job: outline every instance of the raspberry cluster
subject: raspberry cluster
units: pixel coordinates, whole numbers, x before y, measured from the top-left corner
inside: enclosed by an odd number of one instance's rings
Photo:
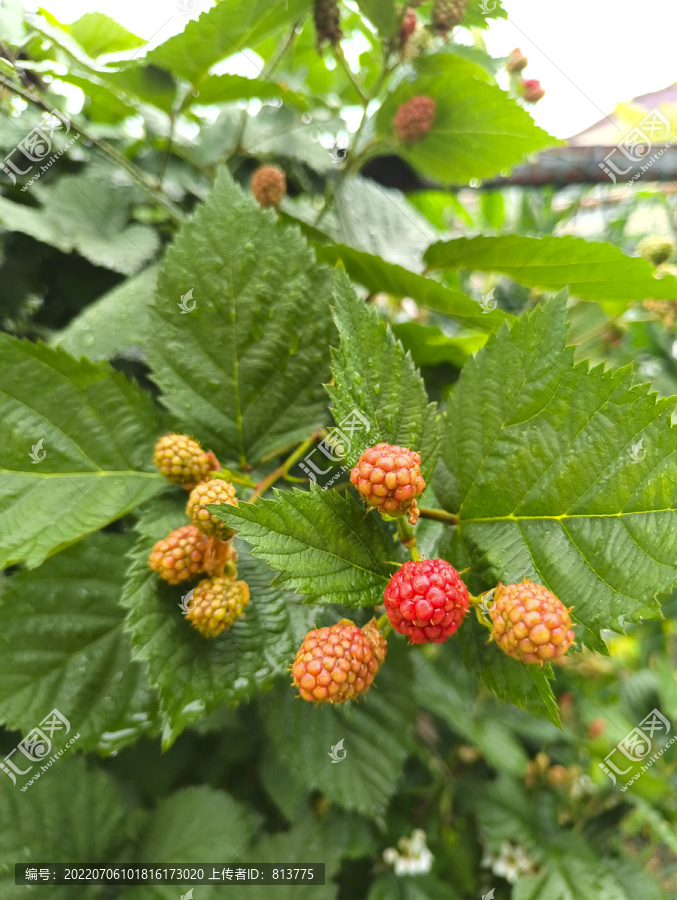
[[[180,434],[169,434],[160,438],[155,447],[154,464],[163,475],[170,481],[181,484],[189,490],[198,484],[209,479],[211,470],[218,470],[219,466],[217,460],[211,452],[205,452],[198,442],[186,435]]]
[[[541,585],[526,579],[521,583],[504,586],[499,583],[494,593],[494,601],[488,612],[492,623],[492,636],[501,650],[507,655],[520,661],[532,664],[539,664],[564,655],[575,640],[569,609],[551,592]]]
[[[416,499],[425,489],[426,483],[420,472],[421,455],[411,449],[385,443],[380,443],[363,452],[355,466],[351,471],[350,480],[363,498],[368,504],[393,517],[399,517],[409,513],[410,521],[415,522],[418,516]]]
[[[207,638],[213,638],[230,628],[237,618],[243,615],[245,606],[249,603],[250,595],[247,583],[227,576],[217,576],[200,581],[193,591],[192,599],[185,617],[197,631]]]
[[[444,642],[456,632],[469,608],[469,597],[467,589],[456,569],[443,559],[407,561],[391,578],[385,590],[384,597],[385,608],[393,628],[416,644]]]
[[[414,144],[424,139],[431,129],[435,120],[436,104],[433,98],[424,95],[413,97],[398,108],[393,121],[394,130],[400,140],[407,144]]]
[[[299,691],[301,697],[307,701],[341,703],[354,699],[368,691],[381,663],[385,657],[387,646],[373,622],[361,629],[349,620],[343,619],[339,623],[310,631],[297,653],[292,669],[293,681]]]
[[[250,185],[252,193],[259,204],[264,208],[271,207],[278,209],[287,191],[286,176],[282,169],[274,165],[262,165],[255,171],[251,179]]]

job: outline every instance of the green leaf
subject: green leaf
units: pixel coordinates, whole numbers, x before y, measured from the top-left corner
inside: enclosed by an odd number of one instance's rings
[[[259,499],[256,504],[243,503],[226,511],[218,507],[211,508],[217,516],[229,522],[239,535],[252,545],[254,555],[264,560],[280,573],[272,584],[290,584],[297,593],[307,595],[309,602],[337,603],[351,607],[379,605],[382,601],[383,591],[389,578],[389,569],[384,561],[393,556],[393,545],[373,515],[365,517],[363,508],[350,497],[311,484],[310,491],[293,490],[287,491],[274,490],[274,499]]]
[[[502,6],[502,0],[470,0],[466,15],[465,25],[468,27],[485,29],[489,27],[489,21],[493,19],[507,19],[508,15]]]
[[[431,479],[439,451],[439,424],[436,404],[429,403],[424,383],[409,354],[405,352],[386,324],[372,307],[357,299],[345,274],[338,269],[335,282],[335,317],[341,338],[339,350],[332,350],[333,385],[326,388],[332,401],[334,418],[338,425],[358,410],[369,422],[370,428],[363,447],[354,442],[346,455],[350,465],[354,465],[365,446],[372,446],[381,441],[416,449],[422,456],[422,472],[427,481]]]
[[[96,58],[102,55],[136,49],[143,46],[147,41],[128,30],[111,18],[101,12],[93,12],[85,14],[72,24],[66,27],[68,32],[84,49],[90,57]]]
[[[214,64],[227,57],[253,47],[296,21],[302,21],[310,12],[309,0],[223,0],[196,20],[189,22],[183,32],[172,37],[149,53],[146,59],[149,63],[156,65],[197,86]]]
[[[147,662],[151,681],[158,690],[165,719],[164,744],[168,747],[184,728],[198,720],[202,715],[224,703],[233,705],[270,686],[275,678],[287,668],[301,638],[310,624],[310,612],[299,608],[295,597],[279,589],[269,587],[270,573],[265,566],[248,556],[243,547],[239,546],[238,577],[249,585],[251,599],[244,615],[225,633],[213,640],[206,640],[185,621],[179,608],[181,598],[195,583],[174,587],[162,582],[148,566],[148,557],[154,543],[185,523],[181,503],[166,497],[150,505],[138,523],[140,537],[120,602],[129,609],[127,624],[131,632],[136,657]]]
[[[357,0],[357,4],[362,13],[370,20],[377,29],[382,37],[389,38],[393,37],[398,30],[401,21],[401,17],[398,13],[394,0]]]
[[[163,488],[163,478],[151,468],[152,452],[159,428],[159,419],[153,399],[107,364],[72,359],[65,351],[0,335],[0,347],[4,365],[0,388],[0,416],[5,423],[0,450],[0,475],[4,484],[0,504],[4,536],[0,553],[0,567],[25,560],[29,566],[38,566],[46,557],[129,512]]]
[[[379,874],[372,883],[366,900],[460,900],[460,895],[448,881],[441,881],[431,874],[405,876],[397,875],[391,870],[386,873]]]
[[[309,106],[304,94],[289,89],[281,84],[271,80],[260,78],[255,79],[233,74],[208,75],[201,83],[198,95],[189,94],[187,98],[192,105],[206,105],[230,102],[237,100],[257,98],[262,100],[276,98],[291,104],[298,109],[305,110]]]
[[[328,270],[318,269],[297,227],[279,227],[274,213],[262,209],[234,183],[224,167],[218,173],[212,193],[190,221],[181,228],[158,277],[158,292],[150,315],[155,336],[147,347],[153,380],[162,388],[163,402],[178,419],[215,452],[224,465],[254,464],[304,439],[323,423],[326,407],[320,382],[328,377],[328,346],[334,333],[329,310],[331,288]],[[185,305],[195,308],[185,315],[179,308],[181,297],[192,291]]]
[[[149,310],[156,284],[157,270],[155,266],[151,266],[117,286],[89,305],[53,338],[53,343],[62,347],[69,353],[76,356],[85,355],[91,359],[110,359],[128,352],[132,347],[143,346],[152,335],[152,329]],[[133,322],[133,331],[129,327],[129,322]]]
[[[363,285],[372,293],[384,292],[396,297],[410,297],[423,307],[455,318],[469,325],[486,330],[492,330],[509,316],[498,308],[486,313],[466,294],[447,287],[434,279],[423,276],[392,263],[387,262],[380,257],[354,249],[342,243],[324,246],[316,246],[316,254],[319,261],[334,264],[340,260],[351,278]]]
[[[137,223],[128,224],[129,206],[135,196],[133,188],[117,188],[106,182],[86,174],[59,179],[47,195],[45,204],[41,208],[30,207],[0,197],[0,221],[7,230],[26,234],[65,253],[77,252],[95,265],[130,275],[151,262],[159,247],[159,239],[154,228]],[[31,175],[39,174],[40,170],[37,164]]]
[[[49,560],[37,570],[18,572],[5,580],[0,609],[0,718],[7,727],[27,733],[53,708],[58,708],[69,720],[73,729],[81,734],[78,750],[98,749],[108,753],[156,729],[156,700],[142,665],[131,660],[131,643],[123,625],[125,613],[118,602],[125,575],[124,557],[132,542],[128,536],[97,533]]]
[[[527,112],[498,87],[488,83],[485,70],[455,55],[440,53],[418,59],[419,72],[415,77],[400,84],[383,104],[376,116],[377,130],[389,148],[422,173],[444,184],[463,184],[473,179],[487,178],[518,163],[528,154],[558,142],[535,124]],[[407,146],[394,133],[393,121],[398,108],[413,97],[422,95],[432,97],[436,104],[434,125],[420,142]]]
[[[614,301],[626,306],[628,302],[650,298],[677,299],[677,278],[669,274],[659,279],[654,278],[652,266],[641,257],[628,257],[616,246],[572,236],[532,238],[515,235],[464,238],[433,244],[427,252],[425,258],[429,268],[450,268],[503,273],[519,283],[531,287],[555,290],[568,286],[572,294],[584,300]]]
[[[66,861],[75,865],[113,865],[121,859],[121,850],[134,836],[128,813],[121,800],[119,788],[109,775],[71,756],[77,744],[67,750],[23,793],[18,775],[16,787],[4,774],[0,782],[0,893],[2,897],[15,897],[21,889],[14,886],[14,864],[19,863],[39,863]],[[75,890],[70,886],[51,886],[48,896],[57,900],[72,900]],[[100,888],[78,888],[78,897],[95,898],[100,895]]]
[[[5,41],[11,45],[18,45],[22,43],[24,34],[23,15],[24,9],[21,0],[5,0],[0,8],[0,33]]]
[[[436,488],[445,509],[459,513],[459,533],[473,567],[479,568],[487,584],[518,582],[526,576],[546,585],[568,606],[585,629],[584,642],[601,650],[600,628],[622,629],[624,623],[660,616],[656,593],[668,592],[677,580],[677,485],[673,473],[677,452],[677,431],[670,423],[675,399],[659,400],[645,385],[633,386],[631,368],[605,371],[602,365],[590,370],[586,362],[575,364],[573,347],[567,347],[566,302],[562,295],[522,316],[509,331],[505,325],[464,368],[449,406],[446,435]]]
[[[373,817],[384,813],[395,790],[411,745],[416,706],[409,684],[412,676],[410,657],[402,646],[391,641],[389,656],[398,656],[397,661],[387,657],[363,702],[338,705],[312,705],[299,700],[294,687],[284,683],[264,701],[265,719],[270,738],[282,761],[301,787],[320,790],[332,803]],[[342,758],[342,748],[347,755],[339,762],[332,762],[331,750],[343,739],[343,744],[334,753]]]
[[[470,357],[485,344],[488,336],[485,332],[448,336],[438,326],[425,325],[411,321],[393,325],[392,329],[396,337],[410,354],[415,364],[420,367],[438,365],[442,363],[449,363],[460,369]]]

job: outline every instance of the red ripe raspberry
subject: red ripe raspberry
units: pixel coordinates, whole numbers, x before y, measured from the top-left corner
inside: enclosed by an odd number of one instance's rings
[[[418,515],[416,499],[425,489],[426,483],[420,472],[421,455],[410,449],[384,443],[380,443],[363,452],[356,465],[351,471],[350,480],[368,504],[393,517],[399,517],[409,513],[410,521],[415,521]]]
[[[515,48],[509,55],[506,62],[506,70],[511,74],[517,73],[523,70],[528,64],[528,59],[524,56],[519,48]]]
[[[417,23],[417,18],[413,9],[407,8],[401,24],[398,38],[399,48],[403,47],[404,45],[415,31]]]
[[[187,620],[205,637],[214,638],[227,629],[243,614],[245,606],[249,603],[250,596],[247,582],[237,581],[226,576],[217,576],[200,581],[193,591],[186,615]]]
[[[531,103],[535,103],[542,99],[545,95],[545,91],[541,86],[540,81],[534,79],[526,80],[522,79],[519,85],[520,92],[525,101]]]
[[[415,644],[444,642],[456,632],[469,608],[469,597],[467,589],[456,569],[443,559],[407,561],[392,577],[385,590],[384,599],[386,612],[395,630],[407,636]]]
[[[398,138],[407,144],[411,144],[421,141],[429,132],[434,122],[436,106],[434,99],[427,96],[415,96],[399,107],[393,121],[393,125]]]
[[[292,667],[293,681],[300,693],[301,697],[307,701],[341,703],[354,699],[368,691],[381,663],[385,657],[387,646],[381,635],[376,636],[373,632],[375,625],[373,621],[362,630],[349,620],[343,619],[338,624],[313,630],[309,632],[298,652]]]
[[[233,485],[223,480],[213,480],[199,485],[192,490],[185,510],[193,525],[197,527],[202,533],[211,537],[216,537],[223,541],[229,540],[236,533],[226,523],[211,513],[206,507],[210,504],[219,504],[223,503],[234,506],[238,505]]]
[[[528,663],[541,663],[562,656],[574,642],[575,636],[571,626],[570,610],[552,593],[543,586],[525,579],[522,583],[504,586],[499,583],[494,593],[494,601],[489,610],[489,615],[492,622],[492,636],[501,650],[510,657]]]
[[[256,170],[251,179],[251,190],[258,203],[263,207],[279,207],[286,193],[286,177],[284,171],[276,165],[263,165]]]
[[[218,470],[219,465],[214,455],[210,452],[205,452],[199,443],[186,435],[180,434],[169,434],[160,438],[155,448],[154,463],[160,472],[169,480],[183,485],[186,489],[190,490],[198,484],[209,479],[211,470]]]
[[[188,525],[171,532],[168,537],[156,543],[149,557],[149,566],[165,580],[171,584],[178,584],[204,571],[208,540],[199,530],[192,525]]]

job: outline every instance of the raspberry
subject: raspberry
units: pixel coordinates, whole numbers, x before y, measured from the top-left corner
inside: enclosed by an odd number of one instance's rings
[[[335,44],[339,42],[343,35],[339,26],[340,20],[340,12],[338,4],[335,0],[315,0],[314,13],[314,19],[318,46],[327,41]]]
[[[356,465],[351,471],[350,480],[368,504],[393,517],[399,517],[409,513],[409,520],[415,522],[418,515],[416,497],[424,491],[426,484],[420,472],[421,455],[410,449],[384,443],[380,443],[363,452]]]
[[[542,99],[545,95],[545,91],[541,86],[540,81],[534,79],[524,80],[524,79],[520,81],[519,88],[521,94],[525,101],[529,103],[535,103]]]
[[[675,250],[675,244],[668,238],[664,238],[656,236],[649,236],[641,241],[638,248],[642,256],[656,267],[666,262],[673,254]]]
[[[397,111],[393,121],[394,130],[401,141],[411,144],[421,141],[429,132],[434,122],[436,106],[435,102],[430,96],[415,96],[400,106]]]
[[[456,569],[443,559],[407,561],[392,577],[385,590],[384,598],[385,608],[394,630],[407,636],[415,644],[444,642],[456,632],[469,608],[469,597],[467,589]]]
[[[250,599],[249,588],[246,582],[235,580],[226,576],[218,576],[204,579],[195,587],[186,617],[193,627],[207,638],[214,638],[227,629],[241,616]]]
[[[515,48],[509,55],[506,62],[506,70],[511,74],[517,73],[523,70],[528,64],[528,59],[524,56],[519,48]]]
[[[205,452],[197,441],[183,434],[169,434],[160,438],[155,447],[154,464],[163,475],[172,482],[179,483],[189,490],[210,478],[210,472],[219,468],[218,462],[213,454]]]
[[[199,530],[192,525],[188,525],[171,532],[168,537],[156,543],[149,557],[149,566],[165,580],[171,584],[178,584],[204,571],[208,540]]]
[[[414,32],[417,24],[417,18],[413,9],[407,8],[401,23],[398,39],[399,48],[402,48]]]
[[[468,5],[468,0],[435,0],[432,12],[432,22],[433,30],[439,34],[445,34],[463,21]]]
[[[363,631],[348,619],[342,619],[338,624],[313,630],[306,637],[297,654],[292,667],[293,680],[302,698],[308,701],[342,703],[355,698],[368,691],[381,663],[385,657],[386,647],[384,638],[376,639],[373,630],[376,626],[373,620]]]
[[[191,492],[186,508],[186,512],[192,522],[202,533],[211,537],[216,537],[223,541],[229,540],[236,533],[226,523],[215,516],[206,507],[207,505],[224,503],[233,506],[238,506],[234,485],[222,480],[213,480],[196,486]]]
[[[571,626],[570,610],[552,593],[543,586],[524,579],[523,583],[504,586],[499,583],[494,593],[494,601],[489,610],[492,626],[492,636],[501,650],[510,657],[528,663],[542,663],[550,659],[562,656],[574,642],[575,636]]]
[[[286,177],[284,171],[276,165],[263,165],[256,170],[251,179],[251,189],[255,198],[262,207],[279,207],[286,193]]]

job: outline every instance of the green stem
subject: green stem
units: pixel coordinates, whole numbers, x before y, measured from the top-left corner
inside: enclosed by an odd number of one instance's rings
[[[441,522],[448,525],[459,525],[459,517],[440,509],[430,508],[423,508],[419,507],[419,517]]]
[[[418,551],[416,539],[413,530],[402,517],[397,520],[398,531],[402,544],[408,551],[411,557],[415,561],[420,561],[421,557]]]
[[[184,216],[180,208],[165,196],[158,184],[154,182],[110,144],[101,140],[76,123],[70,116],[66,117],[64,113],[58,113],[78,134],[97,148],[102,153],[127,172],[132,180],[158,205],[164,209],[168,216],[177,225],[183,220]],[[37,106],[47,113],[52,113],[52,107],[34,89],[28,90],[20,87],[0,73],[0,84],[30,103]]]
[[[377,627],[379,631],[383,637],[387,637],[392,630],[392,624],[386,612],[377,620]]]
[[[362,85],[360,85],[345,58],[342,48],[340,44],[335,44],[333,47],[333,54],[336,59],[358,94],[366,110],[371,98],[365,91]]]
[[[225,470],[221,471],[213,471],[210,476],[214,479],[218,479],[227,481],[235,484],[239,484],[251,488],[256,488],[256,483],[245,475],[236,472],[231,470]]]
[[[305,441],[277,468],[256,485],[253,493],[247,502],[253,503],[278,480],[286,475],[299,458],[306,453],[317,439],[318,433],[314,433]]]

